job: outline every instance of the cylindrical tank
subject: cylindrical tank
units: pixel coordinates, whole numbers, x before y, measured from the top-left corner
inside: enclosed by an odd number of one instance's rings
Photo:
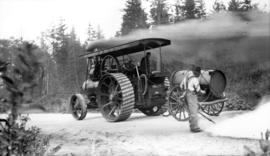
[[[180,70],[182,71],[177,71],[173,72],[173,73],[170,78],[170,80],[171,84],[176,85],[180,84],[188,74],[188,72],[191,72],[187,70]]]
[[[222,71],[218,70],[205,70],[207,71],[202,71],[202,73],[199,80],[201,85],[207,85],[212,94],[216,96],[216,97],[223,96],[223,94],[225,90],[227,82],[225,74]]]
[[[205,87],[209,89],[212,94],[217,97],[220,97],[223,93],[225,89],[226,85],[226,79],[225,75],[222,71],[218,70],[202,70],[199,79],[200,85]],[[172,74],[170,80],[171,84],[174,85],[179,85],[184,79],[190,71],[186,70],[180,70],[182,71],[177,71]]]

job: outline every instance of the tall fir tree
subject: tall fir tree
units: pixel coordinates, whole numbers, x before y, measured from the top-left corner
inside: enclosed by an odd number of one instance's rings
[[[154,25],[167,24],[171,21],[169,19],[170,17],[170,16],[168,12],[168,8],[166,4],[166,0],[153,0],[151,1],[151,5],[150,14]]]
[[[97,40],[104,39],[105,37],[103,32],[101,28],[99,27],[101,26],[97,26],[97,27],[95,30],[91,24],[88,25],[87,35],[86,42],[85,40],[84,46],[86,46],[90,43]]]
[[[248,11],[254,8],[256,6],[252,6],[251,4],[251,0],[243,0],[245,1],[241,2],[239,7],[240,11]]]
[[[231,11],[241,11],[239,10],[240,6],[240,2],[237,0],[231,0],[229,3],[228,10]]]
[[[239,17],[241,20],[245,21],[249,21],[251,20],[249,14],[247,14],[245,13],[253,8],[253,6],[251,4],[251,0],[245,0],[241,1],[237,0],[231,0],[229,3],[229,5],[228,10],[235,13],[235,15]]]
[[[70,32],[67,32],[67,26],[63,20],[60,20],[59,24],[55,27],[53,28],[49,31],[48,40],[50,40],[52,47],[53,51],[52,56],[53,59],[56,64],[57,70],[55,79],[57,79],[59,83],[58,84],[57,92],[68,93],[78,91],[79,83],[78,72],[78,60],[77,58],[79,54],[79,52],[83,51],[79,40],[77,39],[75,30],[73,27]]]
[[[196,10],[197,8],[197,12],[196,17],[197,18],[201,19],[206,17],[206,11],[205,4],[203,0],[198,0]]]
[[[186,19],[195,19],[197,11],[196,9],[194,0],[185,0],[185,4],[183,8],[184,10],[184,15]]]
[[[126,35],[131,32],[137,29],[141,29],[148,28],[147,19],[147,15],[143,9],[142,9],[141,5],[141,1],[139,0],[128,0],[126,3],[126,7],[124,10],[123,21],[121,27],[121,35]]]
[[[177,0],[174,5],[174,9],[173,7],[174,12],[173,16],[174,22],[175,23],[182,21],[184,18],[183,8],[182,1],[181,0]]]
[[[63,19],[60,19],[60,20],[57,26],[53,27],[49,32],[48,36],[48,40],[50,40],[52,47],[52,51],[53,57],[57,64],[57,69],[59,73],[63,73],[65,72],[68,56],[67,48],[69,35],[66,33],[67,27]]]
[[[89,23],[88,26],[87,30],[87,34],[86,43],[89,44],[91,42],[96,40],[97,38],[97,33],[94,29],[92,25]]]
[[[182,1],[182,4],[180,3],[179,2],[177,6],[181,12],[181,20],[192,19],[201,19],[206,17],[206,11],[205,4],[203,0],[186,0]]]
[[[66,71],[66,75],[63,79],[65,83],[65,89],[69,91],[79,91],[80,84],[79,79],[80,73],[79,75],[78,69],[79,71],[79,64],[82,64],[83,64],[83,60],[79,63],[79,59],[78,58],[83,52],[82,47],[79,40],[78,40],[76,36],[75,30],[73,27],[70,33],[69,32],[68,45],[67,51],[68,53],[68,58]]]
[[[226,6],[224,4],[221,0],[215,0],[214,4],[213,5],[213,10],[216,12],[218,12],[226,10]]]
[[[76,41],[77,40],[76,31],[75,33],[75,28],[73,26],[72,28],[69,35],[71,37],[69,38]]]

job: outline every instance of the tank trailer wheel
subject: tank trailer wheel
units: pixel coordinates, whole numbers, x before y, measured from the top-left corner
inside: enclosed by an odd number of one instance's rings
[[[119,63],[118,59],[110,55],[108,55],[104,57],[101,64],[101,72],[105,73],[108,72],[115,72],[119,71],[120,66]]]
[[[218,116],[221,112],[222,111],[224,106],[224,102],[221,102],[219,103],[214,104],[210,105],[202,105],[200,106],[202,111],[207,114],[211,116]]]
[[[130,116],[134,107],[135,101],[135,99],[133,87],[130,81],[124,74],[120,73],[113,73],[115,74],[110,74],[106,75],[100,80],[99,87],[99,92],[98,96],[99,104],[99,108],[104,118],[108,121],[113,122],[122,121],[128,119]]]
[[[144,109],[140,108],[139,110],[143,113],[148,116],[158,116],[162,114],[163,112],[164,114],[164,111],[161,106],[155,106],[150,108]]]
[[[225,103],[226,102],[222,102],[218,103],[209,105],[200,105],[200,109],[205,113],[208,115],[213,116],[218,116],[222,111],[224,107]],[[225,92],[223,93],[223,97],[226,97]]]
[[[72,114],[73,117],[78,120],[82,120],[86,117],[87,113],[87,106],[86,102],[84,98],[81,94],[74,94],[76,95],[72,95],[70,101],[70,110]]]
[[[181,121],[187,121],[189,118],[189,113],[188,106],[185,100],[184,93],[184,91],[179,88],[181,87],[177,86],[172,88],[169,94],[169,100],[168,98],[169,104],[169,112],[176,120]]]

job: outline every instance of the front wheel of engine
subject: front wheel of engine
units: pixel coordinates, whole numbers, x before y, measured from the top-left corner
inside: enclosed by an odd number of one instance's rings
[[[85,100],[82,94],[75,94],[74,96],[73,94],[70,100],[70,110],[72,114],[73,117],[77,120],[82,120],[86,117],[87,113],[87,105]]]

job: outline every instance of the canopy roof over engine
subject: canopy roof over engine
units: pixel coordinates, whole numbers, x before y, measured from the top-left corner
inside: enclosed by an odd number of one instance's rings
[[[117,43],[113,42],[104,41],[102,42],[98,42],[88,47],[87,50],[89,53],[82,55],[81,57],[87,58],[96,56],[100,56],[111,55],[115,57],[116,57],[129,54],[143,51],[147,50],[161,47],[166,46],[171,44],[171,41],[167,39],[161,38],[144,38],[146,39],[142,39],[126,43],[125,44],[115,45]],[[94,50],[97,49],[97,51]]]

